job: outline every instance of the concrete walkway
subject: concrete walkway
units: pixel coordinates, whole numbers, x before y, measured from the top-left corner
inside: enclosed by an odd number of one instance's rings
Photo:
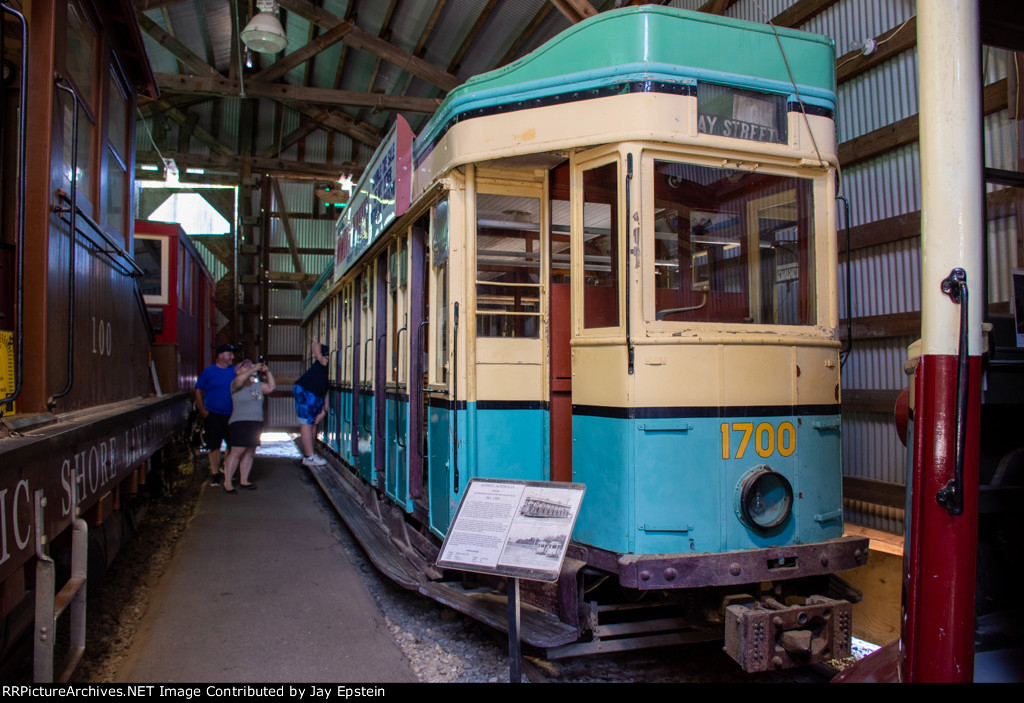
[[[132,655],[118,675],[121,682],[335,682],[416,682],[408,661],[395,642],[367,588],[331,532],[331,526],[313,492],[318,490],[294,459],[257,456],[251,478],[259,489],[227,494],[220,488],[204,487],[195,516],[138,632]]]

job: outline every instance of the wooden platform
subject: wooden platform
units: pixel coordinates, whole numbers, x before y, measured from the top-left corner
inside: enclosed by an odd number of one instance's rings
[[[902,585],[903,538],[892,534],[847,524],[846,535],[866,536],[870,538],[869,555],[867,565],[838,574],[864,593],[863,601],[853,607],[853,635],[860,639],[882,646],[899,638],[900,630]]]

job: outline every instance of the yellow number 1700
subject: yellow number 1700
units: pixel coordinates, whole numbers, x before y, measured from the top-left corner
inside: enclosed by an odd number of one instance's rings
[[[722,459],[743,459],[752,435],[755,439],[754,446],[756,453],[763,458],[769,457],[777,450],[780,455],[786,457],[792,455],[795,450],[795,428],[792,423],[787,421],[780,424],[777,429],[772,423],[764,422],[760,423],[755,427],[753,422],[731,423],[731,432],[742,433],[735,455],[731,457],[730,430],[730,423],[722,423],[720,427],[722,436]]]

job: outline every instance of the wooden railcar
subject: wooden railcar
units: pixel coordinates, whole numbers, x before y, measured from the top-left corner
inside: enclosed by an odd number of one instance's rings
[[[505,619],[488,592],[463,588],[457,577],[432,567],[436,551],[471,477],[582,482],[587,491],[560,582],[531,590],[523,639],[556,655],[656,645],[724,635],[728,651],[749,671],[809,663],[849,651],[851,591],[834,574],[865,562],[867,540],[844,537],[841,490],[839,350],[834,199],[836,175],[834,51],[827,38],[706,15],[648,6],[606,12],[580,23],[526,57],[455,88],[416,138],[400,117],[370,165],[338,225],[335,262],[305,302],[306,338],[331,344],[329,415],[318,436],[339,469],[317,472],[347,518],[376,526],[389,536],[355,527],[377,564],[397,580],[500,627]]]
[[[53,618],[66,606],[72,609],[71,670],[84,645],[86,563],[112,559],[124,525],[119,518],[132,506],[153,455],[185,428],[187,396],[183,393],[156,394],[151,354],[153,340],[133,238],[134,126],[138,96],[157,94],[131,1],[46,0],[32,3],[11,2],[2,4],[5,81],[2,88],[2,190],[0,194],[0,351],[0,618],[4,650],[34,621],[36,680],[53,680]],[[72,553],[70,575],[57,576],[54,561]]]

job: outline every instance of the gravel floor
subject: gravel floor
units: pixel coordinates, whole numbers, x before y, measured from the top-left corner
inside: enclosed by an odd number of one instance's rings
[[[127,545],[98,587],[90,584],[89,600],[90,622],[86,656],[74,677],[75,682],[112,682],[149,603],[150,595],[171,561],[178,539],[187,526],[207,474],[206,458],[201,457],[196,468],[186,461],[170,474],[166,497],[154,503],[140,526],[139,536]],[[506,635],[498,633],[429,599],[396,586],[374,568],[307,473],[306,481],[311,497],[367,583],[392,632],[421,682],[507,682],[509,677]],[[587,682],[706,682],[825,681],[829,670],[813,669],[755,675],[744,674],[722,651],[719,643],[686,647],[585,657],[554,661],[526,658],[523,671],[534,681]],[[297,456],[290,442],[267,444],[260,452],[282,456]]]

